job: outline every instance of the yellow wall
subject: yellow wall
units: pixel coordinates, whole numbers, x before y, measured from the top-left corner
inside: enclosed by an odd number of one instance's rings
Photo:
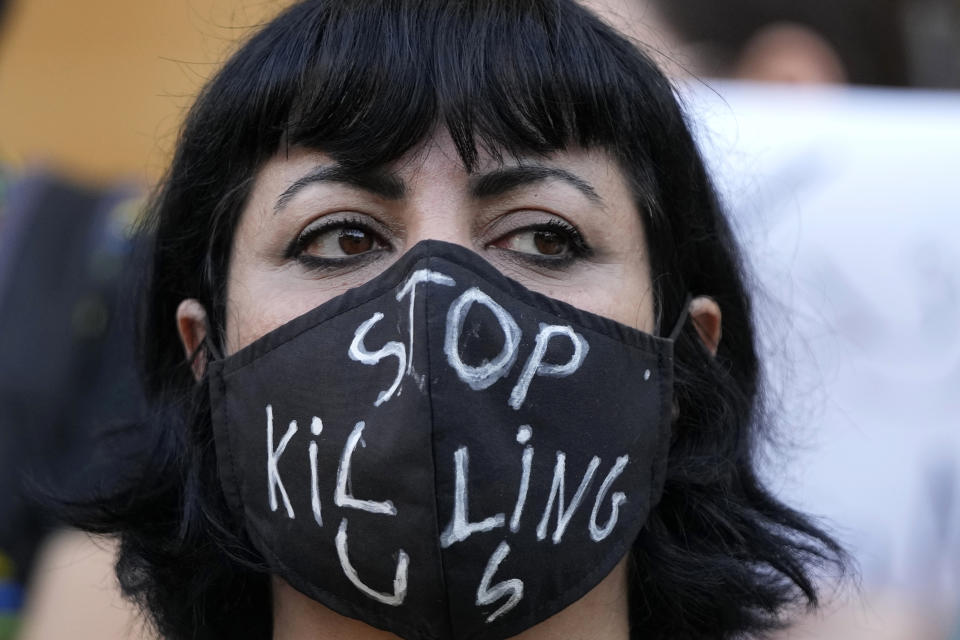
[[[0,32],[0,162],[15,166],[43,162],[87,179],[128,179],[152,181],[162,173],[175,139],[182,116],[206,78],[249,31],[288,4],[290,0],[9,0],[13,6]]]

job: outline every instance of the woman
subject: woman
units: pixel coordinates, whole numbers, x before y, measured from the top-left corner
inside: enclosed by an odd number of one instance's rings
[[[143,290],[141,362],[153,412],[148,460],[125,489],[75,516],[83,528],[120,535],[118,574],[126,594],[142,603],[166,637],[522,638],[733,637],[776,627],[792,602],[818,603],[811,571],[842,554],[825,532],[769,495],[755,475],[753,451],[764,429],[749,300],[736,247],[670,86],[648,58],[571,0],[316,1],[292,6],[242,47],[205,89],[187,119],[172,166],[150,210],[151,264]]]

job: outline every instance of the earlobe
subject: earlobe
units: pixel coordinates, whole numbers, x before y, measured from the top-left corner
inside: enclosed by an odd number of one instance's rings
[[[206,366],[206,353],[200,349],[207,334],[207,314],[202,304],[196,299],[190,298],[182,300],[177,309],[176,316],[177,330],[184,348],[186,361],[190,361],[195,379],[199,380],[205,372]]]
[[[715,356],[722,336],[722,319],[720,307],[714,299],[707,296],[698,296],[690,302],[689,312],[692,321],[702,342],[712,356]]]

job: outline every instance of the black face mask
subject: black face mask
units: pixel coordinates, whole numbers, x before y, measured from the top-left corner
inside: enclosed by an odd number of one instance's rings
[[[330,609],[409,639],[492,639],[513,636],[567,607],[597,585],[627,553],[662,491],[672,411],[672,339],[658,338],[533,292],[507,278],[470,249],[429,240],[417,245],[379,277],[300,316],[209,368],[214,429],[220,476],[226,497],[275,574]]]

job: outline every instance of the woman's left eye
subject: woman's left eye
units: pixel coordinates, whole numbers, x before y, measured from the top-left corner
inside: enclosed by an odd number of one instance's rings
[[[302,255],[324,258],[330,258],[349,257],[363,254],[375,250],[384,248],[384,244],[378,236],[370,230],[356,226],[340,226],[323,230],[315,234],[305,242],[302,248]]]
[[[565,254],[569,249],[569,239],[556,232],[547,230],[524,230],[512,233],[497,241],[492,245],[502,248],[522,253],[549,256],[557,256]]]
[[[570,225],[554,222],[521,228],[508,233],[491,243],[490,246],[511,251],[539,261],[568,261],[588,254],[589,250],[579,232]]]

